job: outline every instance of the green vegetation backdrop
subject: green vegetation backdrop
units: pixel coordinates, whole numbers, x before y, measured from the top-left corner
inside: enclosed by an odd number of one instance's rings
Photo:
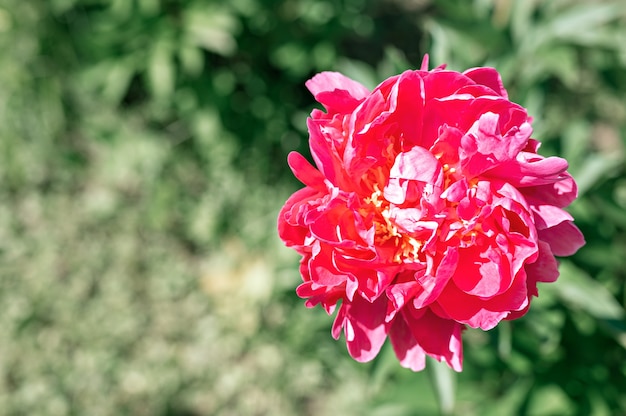
[[[337,0],[110,0],[0,0],[0,415],[431,415],[440,412],[428,372],[416,373],[400,368],[387,345],[375,362],[358,365],[330,335],[331,321],[321,309],[307,310],[293,292],[299,281],[296,254],[282,247],[275,234],[275,218],[284,199],[300,186],[287,169],[286,154],[293,149],[308,154],[304,119],[315,104],[303,82],[320,70],[339,70],[373,88],[384,77],[419,66],[423,53],[430,53],[432,66],[445,62],[454,70],[489,64],[501,72],[512,99],[530,109],[542,154],[566,157],[580,186],[580,199],[570,208],[588,243],[576,256],[562,261],[560,281],[540,287],[540,296],[525,318],[487,332],[467,330],[465,371],[456,377],[456,415],[626,415],[626,21],[624,0]]]

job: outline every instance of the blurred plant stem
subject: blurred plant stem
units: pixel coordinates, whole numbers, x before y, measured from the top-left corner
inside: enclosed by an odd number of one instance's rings
[[[441,363],[432,358],[427,356],[427,369],[433,388],[436,393],[441,415],[446,416],[453,415],[455,404],[455,374],[453,370],[448,367],[445,363]]]

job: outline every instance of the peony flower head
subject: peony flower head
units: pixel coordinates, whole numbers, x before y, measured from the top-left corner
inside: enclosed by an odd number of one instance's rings
[[[384,81],[372,91],[339,73],[323,71],[305,84],[325,110],[314,109],[307,121],[314,167],[299,153],[292,152],[287,160],[295,176],[306,186],[289,197],[277,218],[280,238],[301,255],[300,272],[304,281],[296,290],[310,308],[319,304],[331,315],[338,308],[331,334],[337,340],[343,330],[350,355],[360,362],[373,360],[388,336],[402,366],[418,371],[424,368],[426,355],[445,362],[456,371],[462,370],[462,331],[466,326],[488,330],[504,319],[515,319],[525,314],[540,282],[554,282],[558,276],[556,256],[570,256],[584,244],[583,237],[564,208],[576,198],[577,188],[564,159],[538,155],[539,142],[532,138],[531,119],[524,108],[510,101],[497,71],[492,68],[474,68],[461,73],[439,67],[428,72],[426,56],[420,70],[410,70]]]

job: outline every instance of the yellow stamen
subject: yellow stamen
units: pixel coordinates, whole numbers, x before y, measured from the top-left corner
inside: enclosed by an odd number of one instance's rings
[[[414,238],[403,234],[394,223],[389,206],[389,202],[384,199],[383,193],[380,189],[378,184],[374,182],[372,195],[364,199],[364,203],[370,207],[363,207],[362,212],[364,216],[374,211],[375,215],[374,219],[375,237],[375,242],[377,245],[390,244],[395,248],[395,253],[392,261],[399,263],[417,261],[422,243]]]

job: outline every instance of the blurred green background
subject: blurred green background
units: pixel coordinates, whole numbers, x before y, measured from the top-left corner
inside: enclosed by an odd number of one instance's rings
[[[321,309],[307,310],[293,292],[299,281],[296,255],[281,245],[275,234],[276,213],[289,194],[301,186],[287,169],[286,154],[293,149],[308,155],[305,118],[315,104],[303,83],[317,71],[337,69],[371,87],[390,75],[419,66],[423,53],[430,53],[432,67],[444,62],[455,71],[486,64],[500,70],[512,100],[526,106],[534,118],[535,137],[543,142],[541,154],[567,157],[580,187],[580,199],[569,208],[587,238],[587,246],[562,263],[559,282],[543,286],[527,317],[487,332],[465,331],[465,371],[456,377],[456,415],[626,415],[626,3],[622,0],[339,0],[184,0],[0,0],[0,415],[154,415],[171,416],[230,415],[437,415],[439,410],[428,372],[416,373],[401,368],[387,344],[375,362],[358,365],[330,335],[331,319]]]

